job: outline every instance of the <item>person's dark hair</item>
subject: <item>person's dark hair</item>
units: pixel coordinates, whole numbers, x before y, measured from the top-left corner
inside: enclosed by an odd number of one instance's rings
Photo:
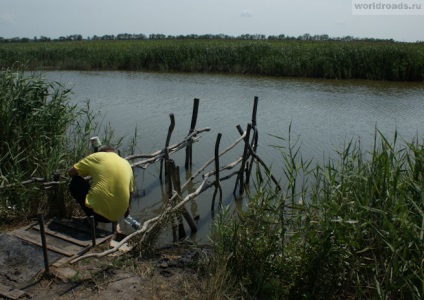
[[[115,152],[115,150],[112,146],[108,145],[103,145],[99,147],[98,152]]]

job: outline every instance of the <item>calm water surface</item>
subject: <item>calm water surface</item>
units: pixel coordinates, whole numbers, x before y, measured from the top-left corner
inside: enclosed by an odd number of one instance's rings
[[[163,148],[169,125],[169,114],[174,113],[176,124],[170,144],[179,142],[187,135],[190,125],[194,97],[200,99],[197,128],[211,127],[211,131],[203,133],[199,142],[194,145],[193,171],[197,170],[207,160],[213,156],[217,133],[223,133],[220,149],[224,149],[240,136],[235,126],[240,125],[244,128],[251,120],[254,96],[259,96],[257,119],[259,134],[259,144],[258,153],[267,164],[271,165],[276,177],[282,177],[282,163],[279,151],[269,145],[285,145],[271,135],[287,138],[290,124],[292,139],[299,138],[302,156],[306,159],[313,159],[317,162],[334,155],[349,140],[360,141],[362,149],[371,149],[376,127],[390,140],[396,129],[401,141],[410,142],[415,136],[421,139],[424,128],[422,117],[424,110],[424,83],[403,83],[323,80],[221,75],[124,72],[68,72],[54,71],[42,73],[49,79],[59,81],[73,89],[75,102],[82,104],[89,99],[92,107],[105,115],[105,122],[110,122],[117,136],[131,136],[137,126],[139,136],[138,153],[150,153]],[[157,178],[158,167],[152,166],[143,172],[137,171],[138,188],[145,191],[145,195],[134,198],[132,215],[142,220],[154,216],[159,212],[163,200],[161,187]],[[210,207],[213,189],[186,207],[199,214],[199,231],[195,239],[205,240],[209,231],[211,216]],[[234,202],[232,191],[234,186],[232,182],[224,183],[225,204]],[[240,148],[225,157],[220,165],[234,160],[241,155]],[[172,157],[183,171],[184,152]]]

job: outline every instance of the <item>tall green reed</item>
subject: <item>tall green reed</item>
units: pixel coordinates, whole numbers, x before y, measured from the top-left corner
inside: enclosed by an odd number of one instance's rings
[[[111,124],[103,124],[100,113],[94,113],[90,106],[90,101],[86,102],[85,106],[78,106],[72,103],[71,90],[64,88],[60,83],[47,81],[39,74],[26,74],[23,67],[17,66],[12,69],[5,69],[0,72],[0,120],[2,125],[0,129],[0,205],[1,218],[0,224],[14,218],[24,218],[31,217],[40,211],[54,213],[55,202],[60,198],[64,200],[69,214],[74,213],[76,207],[74,201],[70,201],[67,191],[66,184],[56,188],[54,196],[40,188],[37,184],[21,185],[23,181],[33,178],[41,178],[47,181],[52,181],[55,174],[61,175],[60,181],[67,181],[66,171],[74,163],[91,152],[89,140],[91,136],[97,135],[102,137],[104,143],[110,144],[118,148],[123,145],[124,137],[116,138]],[[136,132],[128,148],[124,150],[124,154],[135,149]]]
[[[424,249],[423,233],[424,207],[422,190],[423,184],[423,145],[416,141],[400,144],[396,132],[391,142],[377,130],[373,149],[364,152],[359,143],[349,142],[338,152],[338,156],[321,165],[302,164],[298,147],[287,146],[283,152],[285,164],[286,186],[283,194],[276,194],[266,181],[256,187],[257,192],[249,201],[247,209],[222,218],[214,224],[213,238],[215,251],[226,266],[226,276],[237,282],[234,286],[247,297],[274,299],[337,299],[341,298],[364,299],[422,299],[424,294],[422,256]],[[293,190],[295,174],[312,177],[301,184],[308,184],[308,189],[299,187]],[[293,202],[293,194],[298,198]]]
[[[360,79],[406,81],[424,81],[424,49],[422,44],[354,41],[350,42],[334,41],[262,41],[228,40],[174,40],[116,41],[82,41],[72,42],[0,44],[0,67],[9,67],[17,61],[28,62],[30,67],[34,69],[52,68],[59,69],[96,70],[126,70],[196,72],[216,72],[278,76],[288,76],[345,79]]]

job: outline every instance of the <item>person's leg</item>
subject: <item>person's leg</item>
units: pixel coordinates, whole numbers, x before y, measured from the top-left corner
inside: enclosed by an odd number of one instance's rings
[[[85,205],[85,201],[86,195],[87,195],[90,188],[90,184],[83,178],[79,176],[74,176],[71,180],[69,187],[70,192],[72,197],[77,201],[87,216],[94,216],[95,222],[110,223],[111,223],[111,221],[104,217],[94,212],[94,210],[90,208]]]
[[[71,181],[69,185],[69,190],[72,197],[76,200],[87,216],[90,216],[94,214],[94,211],[90,208],[89,208],[85,205],[85,201],[86,195],[87,195],[90,188],[90,184],[83,178],[79,176],[76,176],[71,179]]]

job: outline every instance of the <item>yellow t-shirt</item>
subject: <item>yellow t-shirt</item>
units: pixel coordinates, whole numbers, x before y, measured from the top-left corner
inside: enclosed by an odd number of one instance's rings
[[[80,176],[86,176],[90,175],[92,179],[91,187],[86,197],[86,206],[93,209],[97,213],[114,222],[123,216],[129,205],[130,192],[133,192],[133,174],[132,169],[128,161],[122,158],[114,152],[97,152],[86,157],[74,165],[74,167]]]

